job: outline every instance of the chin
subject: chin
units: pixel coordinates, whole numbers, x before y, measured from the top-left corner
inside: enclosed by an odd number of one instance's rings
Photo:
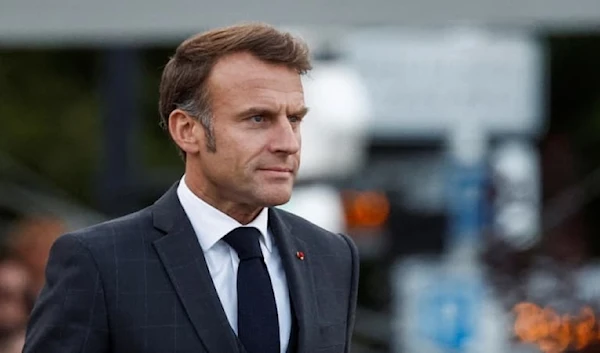
[[[268,207],[279,206],[287,203],[290,199],[290,197],[282,197],[280,198],[273,198],[269,200],[268,201]]]
[[[291,190],[284,192],[283,191],[272,193],[268,195],[266,195],[263,199],[267,207],[278,206],[286,203],[290,200],[291,196]]]

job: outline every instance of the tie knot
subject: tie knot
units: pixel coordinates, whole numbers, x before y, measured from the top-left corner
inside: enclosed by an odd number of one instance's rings
[[[260,232],[259,230],[253,227],[238,227],[230,232],[223,238],[237,253],[240,260],[243,260],[253,258],[262,258],[262,253],[259,242]]]

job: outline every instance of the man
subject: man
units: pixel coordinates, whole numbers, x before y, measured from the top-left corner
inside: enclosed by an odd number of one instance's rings
[[[160,91],[160,111],[163,124],[185,159],[185,176],[152,206],[128,216],[60,237],[53,246],[47,268],[46,284],[32,313],[26,337],[24,353],[64,353],[77,352],[146,353],[203,352],[214,353],[349,352],[357,296],[358,276],[358,252],[348,237],[326,231],[294,215],[273,207],[288,202],[300,161],[300,125],[308,109],[304,105],[301,76],[311,68],[306,44],[291,36],[261,23],[219,29],[195,36],[182,43],[164,69]]]

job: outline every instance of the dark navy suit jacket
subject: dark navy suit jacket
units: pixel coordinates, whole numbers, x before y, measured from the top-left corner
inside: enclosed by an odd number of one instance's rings
[[[227,319],[214,286],[196,235],[178,199],[175,185],[152,206],[128,216],[62,236],[53,244],[46,272],[46,284],[33,310],[27,330],[24,353],[245,353]],[[305,353],[349,353],[357,296],[359,262],[355,245],[347,236],[329,232],[299,217],[272,207],[269,211],[269,226],[281,255],[288,282],[293,315],[293,328],[290,352]],[[304,253],[303,261],[296,253]]]

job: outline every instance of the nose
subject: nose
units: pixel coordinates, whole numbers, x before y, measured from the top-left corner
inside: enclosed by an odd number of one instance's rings
[[[301,142],[300,127],[291,123],[285,115],[283,118],[278,119],[278,123],[274,125],[276,127],[273,132],[271,147],[271,152],[276,153],[282,153],[290,155],[296,153],[300,150]]]

